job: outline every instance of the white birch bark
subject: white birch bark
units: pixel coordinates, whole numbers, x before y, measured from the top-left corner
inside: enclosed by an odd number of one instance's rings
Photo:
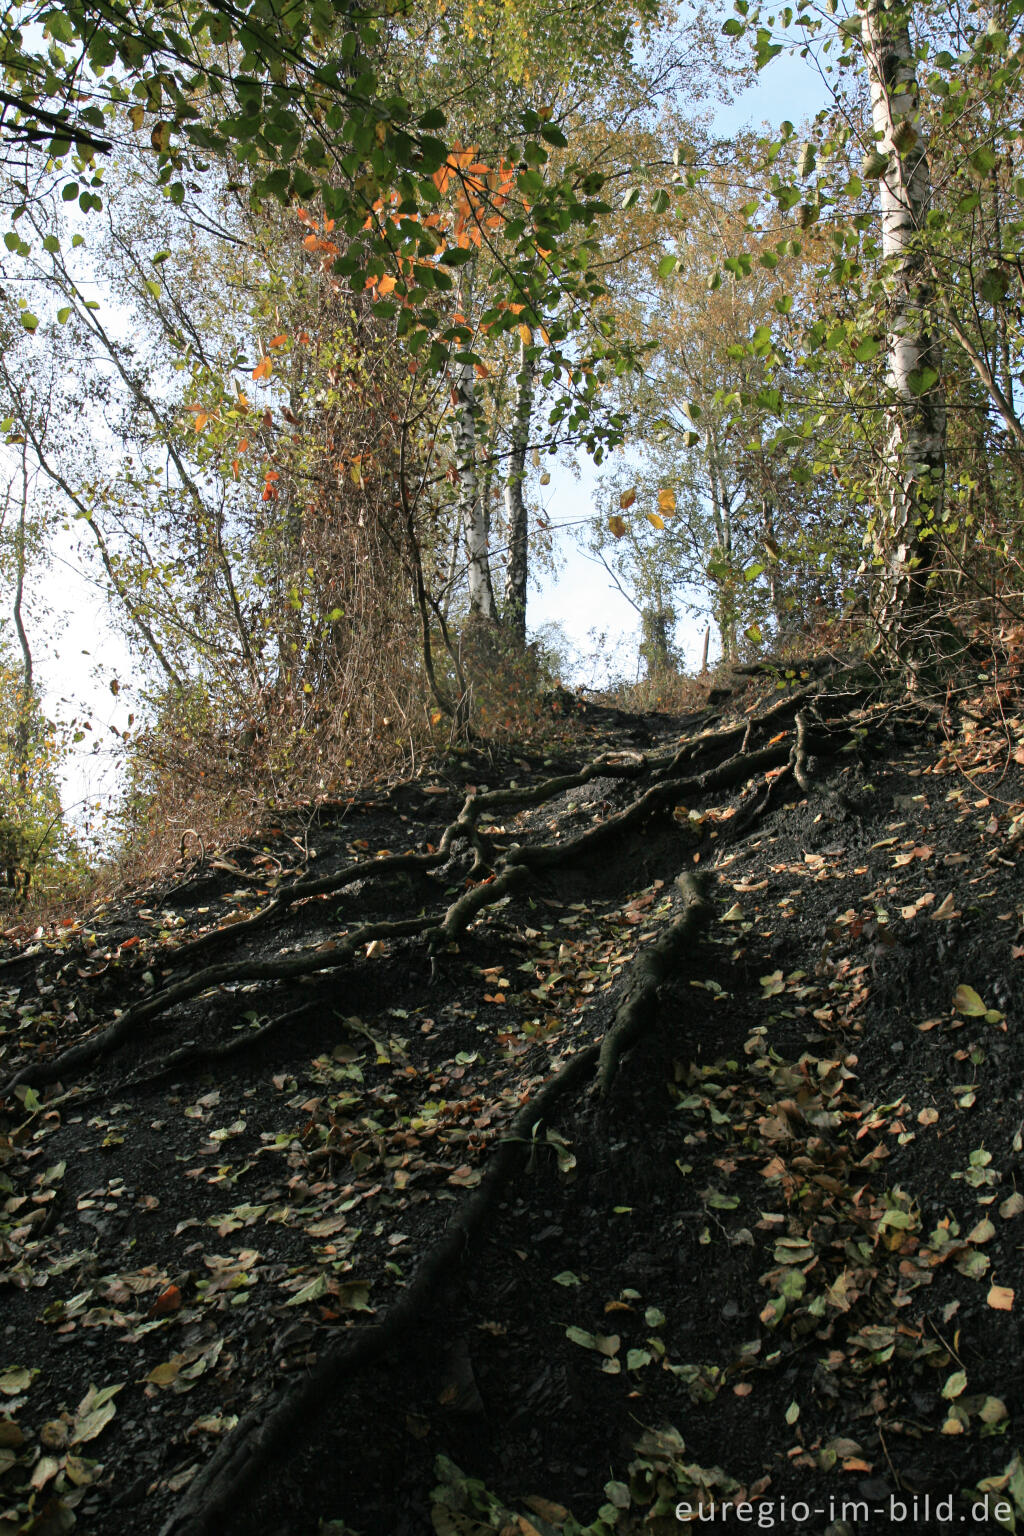
[[[473,363],[458,363],[454,374],[455,416],[454,433],[457,471],[468,568],[470,619],[494,620],[496,616],[489,562],[488,520],[481,491],[477,458],[477,422],[479,407],[476,398],[476,380]],[[467,277],[460,290],[460,307],[468,319],[471,304],[471,282]]]
[[[928,536],[941,516],[945,465],[946,415],[939,342],[934,323],[934,298],[927,261],[919,240],[931,203],[930,177],[920,120],[918,91],[907,4],[896,0],[861,0],[861,34],[868,67],[872,118],[877,150],[889,156],[889,166],[880,183],[882,248],[887,265],[887,380],[891,393],[887,448],[891,486],[880,513],[876,550],[882,561],[881,583],[875,621],[884,640],[897,645],[922,630],[934,543]]]
[[[508,552],[504,613],[505,624],[520,645],[525,645],[528,562],[528,536],[527,515],[523,491],[532,407],[535,368],[525,342],[521,342],[515,411],[512,428],[512,439],[508,470],[504,491],[507,524]]]

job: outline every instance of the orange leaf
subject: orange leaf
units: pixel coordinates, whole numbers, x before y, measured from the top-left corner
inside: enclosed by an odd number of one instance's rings
[[[1015,1298],[1015,1292],[1013,1288],[992,1284],[987,1296],[987,1303],[989,1307],[998,1310],[1012,1311]]]
[[[608,520],[608,525],[610,530],[616,538],[621,538],[627,533],[627,526],[624,520],[617,515],[611,515]]]
[[[393,291],[396,285],[396,278],[390,275],[386,274],[380,278],[378,285],[378,293],[385,295]]]
[[[297,340],[299,344],[305,345],[309,344],[310,339],[309,334],[303,331],[298,334]]]
[[[252,379],[257,380],[267,378],[271,375],[273,367],[271,358],[265,354],[252,372]]]
[[[239,453],[243,453],[247,451],[249,447],[249,439],[244,438],[239,441],[238,448]]]
[[[674,491],[669,488],[664,488],[658,492],[658,507],[660,512],[667,516],[673,515],[676,509],[676,499]]]
[[[201,433],[210,419],[207,413],[201,411],[196,414],[194,421],[194,425],[196,433]]]
[[[287,335],[283,333],[270,338],[268,345],[273,348],[279,348],[283,346],[287,343],[288,339]]]
[[[233,478],[237,481],[239,477],[240,460],[237,457],[232,460],[232,466],[231,464]]]
[[[170,1314],[180,1309],[182,1305],[182,1295],[178,1286],[172,1284],[158,1295],[151,1306],[147,1315],[149,1319]]]
[[[626,510],[635,503],[637,494],[635,488],[631,488],[620,494],[619,503],[620,510]]]

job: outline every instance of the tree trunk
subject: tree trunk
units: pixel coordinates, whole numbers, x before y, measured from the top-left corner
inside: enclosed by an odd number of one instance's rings
[[[493,621],[496,617],[489,562],[488,531],[486,510],[480,488],[477,458],[477,420],[480,410],[476,397],[474,364],[464,362],[456,365],[454,380],[455,408],[455,449],[468,567],[470,618]],[[460,307],[468,319],[471,306],[472,283],[466,275],[459,298]]]
[[[21,491],[19,517],[16,539],[16,580],[13,609],[13,619],[23,657],[22,679],[15,736],[16,768],[19,789],[24,795],[28,785],[28,763],[34,701],[35,703],[33,657],[23,617],[23,608],[26,567],[26,526],[30,484],[27,455],[27,444],[23,444],[21,456]]]
[[[527,515],[523,491],[533,398],[535,365],[525,342],[521,340],[520,361],[508,472],[505,489],[508,553],[504,613],[505,626],[521,648],[525,646],[528,563],[528,534]]]
[[[889,157],[889,166],[880,184],[882,247],[888,268],[887,379],[892,396],[888,426],[889,491],[882,505],[875,535],[876,553],[882,566],[874,614],[880,636],[893,649],[920,650],[929,618],[928,581],[934,558],[934,533],[941,515],[944,483],[946,419],[939,340],[933,324],[934,295],[927,261],[918,239],[931,205],[930,177],[920,123],[918,90],[907,8],[896,0],[867,0],[862,9],[861,30],[868,67],[873,126],[878,150]]]

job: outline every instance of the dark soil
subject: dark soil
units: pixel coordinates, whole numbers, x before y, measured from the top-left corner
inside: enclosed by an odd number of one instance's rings
[[[389,1536],[681,1532],[691,1520],[806,1531],[989,1531],[1024,1519],[1021,1246],[1024,1239],[1021,970],[1024,705],[979,683],[954,712],[865,690],[862,679],[764,678],[708,715],[683,721],[575,705],[545,758],[469,748],[413,781],[314,808],[62,928],[9,932],[1,972],[0,1196],[0,1536],[67,1531]],[[696,893],[676,877],[699,873],[710,909],[654,992],[643,968]],[[442,844],[469,791],[530,790],[601,760],[590,779],[485,810]],[[624,1025],[629,999],[643,1030],[595,1077],[597,1045]]]

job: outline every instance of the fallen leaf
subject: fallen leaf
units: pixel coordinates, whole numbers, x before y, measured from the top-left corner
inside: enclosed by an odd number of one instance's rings
[[[161,1387],[168,1386],[177,1379],[185,1360],[184,1355],[178,1355],[167,1361],[153,1368],[144,1379],[148,1382]]]
[[[27,1391],[35,1377],[39,1373],[37,1369],[31,1369],[23,1367],[12,1367],[0,1374],[0,1392],[11,1397]]]
[[[1015,1290],[1012,1288],[993,1284],[990,1288],[986,1299],[989,1307],[996,1310],[1012,1311],[1014,1305],[1015,1295]]]
[[[954,1006],[960,1012],[970,1017],[983,1016],[987,1010],[985,1004],[975,989],[965,984],[961,984],[957,987],[954,999]]]

